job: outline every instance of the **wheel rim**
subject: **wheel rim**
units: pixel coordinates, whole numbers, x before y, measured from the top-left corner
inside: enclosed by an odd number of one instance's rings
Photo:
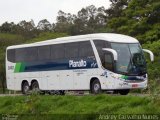
[[[94,91],[97,92],[99,91],[100,87],[100,85],[98,83],[94,85]]]
[[[32,90],[32,91],[37,92],[39,91],[39,86],[36,84],[34,84]]]
[[[26,85],[24,87],[24,91],[26,94],[29,90],[29,87],[30,86]]]

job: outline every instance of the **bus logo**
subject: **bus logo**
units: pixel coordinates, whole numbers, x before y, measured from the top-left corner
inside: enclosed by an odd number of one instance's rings
[[[87,66],[87,62],[83,60],[78,61],[70,60],[69,61],[69,67],[71,68],[82,67],[86,67]]]

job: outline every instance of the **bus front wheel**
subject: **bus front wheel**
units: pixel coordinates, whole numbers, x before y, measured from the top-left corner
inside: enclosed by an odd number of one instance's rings
[[[28,93],[30,89],[28,82],[23,82],[22,85],[22,92],[24,95],[28,94]]]
[[[91,84],[91,93],[93,94],[97,94],[101,93],[101,85],[98,79],[95,79]]]
[[[124,89],[126,90],[119,90],[120,95],[127,95],[128,94],[130,90],[128,89]]]

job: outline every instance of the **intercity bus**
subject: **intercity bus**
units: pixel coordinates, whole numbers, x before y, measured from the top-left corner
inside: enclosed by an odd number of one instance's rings
[[[23,94],[27,94],[29,90],[50,91],[60,91],[63,95],[65,91],[72,91],[76,90],[85,91],[89,91],[94,94],[102,93],[100,92],[104,91],[117,91],[121,94],[124,95],[128,94],[131,89],[143,89],[147,87],[147,81],[148,81],[146,60],[143,52],[149,53],[151,61],[155,60],[152,52],[146,49],[142,49],[140,44],[137,39],[125,35],[110,33],[97,33],[99,34],[78,35],[80,36],[65,37],[28,44],[11,46],[7,47],[6,52],[6,71],[7,87],[9,90],[22,91]]]

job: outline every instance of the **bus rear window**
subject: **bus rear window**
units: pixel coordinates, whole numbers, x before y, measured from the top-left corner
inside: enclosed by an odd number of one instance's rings
[[[11,62],[15,62],[15,49],[8,49],[7,52],[7,60]]]

